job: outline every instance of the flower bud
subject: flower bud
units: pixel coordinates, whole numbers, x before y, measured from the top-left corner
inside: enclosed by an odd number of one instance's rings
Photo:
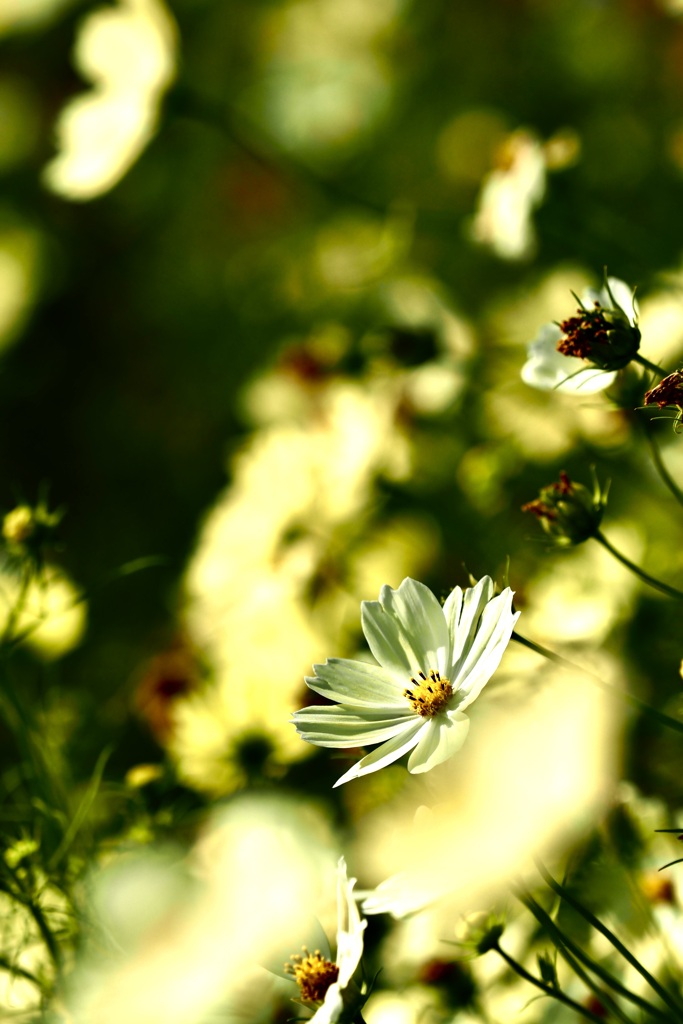
[[[641,336],[639,328],[631,323],[625,313],[618,306],[614,309],[603,309],[596,300],[592,310],[581,307],[577,310],[577,315],[559,323],[563,335],[556,349],[562,354],[580,358],[588,361],[601,370],[612,371],[621,369],[629,363],[638,352]]]
[[[2,536],[8,544],[15,546],[23,544],[31,537],[35,530],[36,524],[33,510],[28,505],[19,505],[5,515],[2,524]]]
[[[465,921],[465,936],[460,945],[468,949],[472,958],[482,955],[497,948],[501,937],[505,929],[505,922],[501,915],[494,912],[477,912],[469,915]]]
[[[554,988],[559,988],[555,964],[554,960],[546,953],[542,953],[537,956],[538,967],[541,979],[545,984]]]
[[[658,385],[647,391],[644,397],[644,405],[657,405],[660,409],[671,406],[678,409],[674,424],[674,430],[680,433],[680,426],[683,419],[683,370],[676,370],[661,381]]]
[[[51,513],[42,501],[34,507],[24,504],[19,505],[5,515],[2,521],[2,536],[9,553],[20,560],[29,557],[40,564],[44,547],[50,540],[63,515],[61,509]]]
[[[559,325],[563,335],[557,346],[557,351],[564,355],[586,360],[600,370],[615,371],[623,368],[633,359],[639,350],[641,334],[637,324],[636,304],[632,296],[628,298],[626,285],[614,278],[607,278],[603,289],[598,293],[591,293],[592,305],[588,306],[578,299],[577,315],[562,321]],[[615,292],[621,296],[620,301],[615,298]]]
[[[544,530],[559,544],[565,546],[579,544],[593,536],[597,533],[606,502],[606,491],[602,493],[596,479],[593,494],[584,485],[572,482],[564,470],[560,475],[560,480],[541,489],[539,498],[522,506],[522,511],[533,513],[539,520]]]

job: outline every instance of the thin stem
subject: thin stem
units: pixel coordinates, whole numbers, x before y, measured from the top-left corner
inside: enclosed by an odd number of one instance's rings
[[[650,361],[639,353],[636,353],[633,357],[633,361],[638,363],[645,368],[658,375],[662,379],[667,375],[665,370]]]
[[[6,887],[9,894],[27,908],[34,920],[52,960],[56,967],[60,968],[62,961],[62,954],[58,943],[39,904],[26,889],[22,882],[21,878],[9,865],[5,864],[6,869],[13,879],[16,889]]]
[[[12,640],[15,629],[19,619],[23,611],[28,596],[28,592],[33,578],[33,574],[32,569],[25,566],[22,572],[22,577],[19,592],[16,600],[8,616],[4,629],[0,638],[0,649]]]
[[[571,1008],[581,1015],[599,1024],[604,1024],[604,1019],[568,996],[560,989],[547,984],[529,972],[497,944],[493,948],[520,977],[537,987],[547,995],[558,1000]]]
[[[598,528],[593,535],[598,542],[628,569],[640,578],[643,582],[665,594],[676,599],[683,600],[683,592],[662,582],[651,576],[631,561],[614,547],[601,532]]]
[[[594,929],[602,934],[629,964],[636,970],[669,1008],[682,1019],[681,1012],[682,1008],[668,991],[642,964],[617,937],[617,936],[563,886],[552,877],[540,860],[536,859],[535,863],[541,875],[551,889],[583,917]]]
[[[678,502],[683,505],[683,490],[681,490],[669,472],[662,458],[661,453],[652,428],[652,424],[650,420],[643,421],[640,417],[639,421],[643,426],[643,430],[652,458],[653,463],[663,482]]]
[[[545,930],[563,958],[572,966],[571,957],[575,957],[590,971],[615,992],[650,1014],[672,1024],[670,1015],[626,987],[603,966],[596,961],[568,936],[563,933],[550,916],[531,895],[522,888],[512,888],[513,894],[523,903]],[[676,1010],[677,1019],[681,1020],[680,1013]]]
[[[617,696],[630,705],[660,724],[679,732],[683,732],[683,722],[673,718],[658,710],[637,697],[606,682],[588,670],[574,663],[543,646],[513,631],[511,639],[560,666],[566,669],[580,672],[588,677],[594,684],[604,691]]]
[[[572,971],[596,996],[606,1009],[625,1024],[633,1024],[632,1020],[625,1012],[614,997],[605,987],[601,987],[590,975],[588,971],[581,964],[565,947],[560,953]]]

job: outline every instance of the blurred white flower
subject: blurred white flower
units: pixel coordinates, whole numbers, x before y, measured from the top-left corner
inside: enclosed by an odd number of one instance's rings
[[[386,766],[412,750],[407,766],[411,773],[424,773],[453,755],[462,746],[469,728],[469,718],[462,712],[475,700],[498,666],[519,614],[512,614],[512,591],[508,588],[495,598],[492,579],[485,577],[472,588],[455,588],[442,607],[428,587],[408,577],[396,591],[384,585],[378,602],[362,602],[361,609],[363,631],[378,665],[332,658],[323,665],[314,665],[315,677],[306,678],[307,685],[316,692],[341,703],[335,706],[312,706],[297,711],[292,719],[303,739],[320,746],[344,748],[380,743],[340,778],[335,786]]]
[[[358,1008],[362,995],[351,983],[362,956],[365,929],[367,922],[361,918],[353,891],[356,879],[348,878],[345,859],[341,857],[338,862],[337,893],[338,921],[336,939],[336,959],[334,963],[323,957],[319,950],[311,954],[304,948],[303,954],[294,954],[286,969],[299,986],[301,1000],[305,1005],[318,1007],[311,1020],[317,1024],[331,1024],[339,1020],[345,1006]]]
[[[84,19],[81,25],[74,54],[74,63],[78,71],[95,85],[93,90],[70,100],[60,114],[56,128],[58,153],[44,169],[43,178],[48,188],[72,200],[89,200],[106,192],[120,180],[139,156],[155,132],[160,101],[175,74],[176,26],[162,0],[119,0],[116,7],[97,10]]]
[[[521,372],[522,379],[528,385],[543,390],[555,390],[582,395],[593,394],[606,389],[613,383],[617,373],[591,364],[586,359],[566,354],[557,348],[567,332],[559,324],[551,322],[543,325],[528,348],[528,358]],[[629,330],[637,332],[638,310],[633,291],[621,280],[610,277],[601,290],[585,289],[581,299],[581,307],[591,313],[597,308],[611,318],[609,327],[615,317],[627,326]]]
[[[165,845],[111,852],[105,865],[94,869],[85,883],[91,921],[64,992],[66,1016],[75,1024],[204,1024],[242,994],[246,982],[263,986],[259,965],[280,954],[292,935],[307,935],[312,914],[318,914],[334,877],[333,839],[316,808],[299,800],[263,796],[235,800],[215,815],[191,851]]]
[[[543,145],[533,133],[519,129],[508,137],[500,151],[498,165],[484,179],[472,228],[472,235],[477,242],[490,246],[496,255],[504,259],[519,259],[529,256],[535,247],[535,237],[531,216],[533,209],[539,205],[545,193],[546,161]]]

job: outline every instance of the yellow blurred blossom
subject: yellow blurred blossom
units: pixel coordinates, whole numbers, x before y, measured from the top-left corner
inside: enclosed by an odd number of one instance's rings
[[[137,159],[154,134],[161,98],[175,76],[176,26],[163,0],[119,0],[115,7],[100,9],[88,15],[81,24],[74,54],[74,64],[83,77],[93,82],[93,89],[70,100],[61,112],[56,127],[58,153],[44,169],[43,178],[47,187],[71,200],[89,200],[106,192],[118,182]]]
[[[244,783],[252,756],[267,774],[309,753],[287,721],[302,701],[303,678],[315,659],[353,633],[358,600],[385,578],[388,569],[411,572],[429,560],[435,549],[435,526],[426,518],[404,516],[380,525],[373,520],[377,474],[397,472],[405,456],[405,440],[396,420],[397,391],[379,380],[360,385],[337,377],[306,393],[295,417],[256,431],[247,447],[235,458],[233,482],[207,518],[186,575],[186,624],[193,641],[207,654],[213,680],[201,691],[177,702],[169,748],[181,775],[189,784],[213,793],[226,792]]]
[[[38,656],[49,661],[63,656],[79,644],[85,632],[87,621],[87,605],[71,580],[61,570],[48,565],[41,574],[32,580],[25,594],[21,599],[21,585],[17,576],[4,572],[0,573],[0,633],[5,629],[14,610],[18,606],[18,613],[14,628],[15,635],[25,635],[25,642]]]
[[[546,161],[543,146],[534,133],[521,129],[510,135],[499,149],[497,165],[484,179],[475,216],[472,225],[472,236],[478,243],[489,245],[499,257],[506,259],[521,259],[531,255],[535,246],[535,236],[531,215],[533,211],[541,202],[545,193]]]

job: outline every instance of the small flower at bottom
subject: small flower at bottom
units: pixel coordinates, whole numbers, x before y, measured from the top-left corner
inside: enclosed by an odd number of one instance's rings
[[[366,922],[360,916],[353,891],[355,879],[348,879],[345,859],[340,857],[337,874],[338,916],[336,962],[326,959],[318,949],[311,954],[304,946],[301,954],[293,954],[290,961],[285,966],[285,970],[299,986],[300,1002],[316,1010],[310,1020],[316,1024],[344,1024],[353,1020],[367,998],[367,994],[354,983],[354,976],[361,960]]]
[[[350,748],[372,744],[380,744],[335,782],[335,786],[378,770],[411,751],[407,769],[414,774],[428,771],[457,752],[466,738],[470,721],[464,711],[476,698],[497,669],[519,614],[512,611],[513,592],[508,588],[495,597],[493,581],[485,576],[473,588],[454,588],[443,607],[428,587],[407,577],[396,590],[384,585],[377,601],[361,603],[362,627],[376,664],[332,658],[323,665],[314,665],[315,676],[305,678],[310,689],[337,702],[334,706],[309,706],[294,713],[293,721],[300,735],[308,742],[325,747]]]
[[[566,472],[561,471],[560,480],[541,489],[539,498],[522,506],[522,511],[535,514],[545,531],[560,545],[573,545],[581,543],[596,535],[601,521],[607,497],[607,491],[602,491],[596,479],[593,494],[584,485],[571,481]]]

